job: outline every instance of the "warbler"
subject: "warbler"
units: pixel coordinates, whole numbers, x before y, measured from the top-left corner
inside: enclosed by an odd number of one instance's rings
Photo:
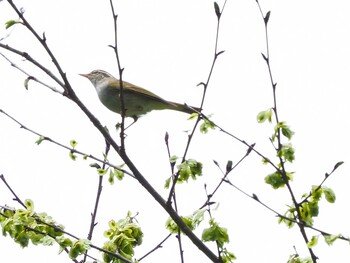
[[[190,107],[184,104],[168,101],[153,93],[145,89],[130,83],[123,81],[123,99],[125,111],[125,117],[132,117],[136,123],[136,120],[141,116],[153,110],[166,110],[164,109],[179,111],[190,114],[195,113],[200,111],[200,109],[196,107]],[[121,114],[120,84],[120,81],[107,72],[102,70],[95,70],[87,74],[78,74],[89,79],[95,88],[102,104],[110,110],[119,114]]]

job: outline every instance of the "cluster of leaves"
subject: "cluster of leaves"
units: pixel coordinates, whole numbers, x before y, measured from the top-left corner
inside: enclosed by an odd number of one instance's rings
[[[142,243],[143,234],[140,227],[134,222],[135,218],[132,217],[129,211],[125,219],[122,219],[117,222],[112,219],[109,223],[109,228],[104,234],[109,240],[104,243],[103,249],[107,250],[113,253],[117,253],[127,259],[131,260],[134,255],[134,248]],[[103,252],[103,258],[104,262],[108,263],[110,262],[114,263],[125,262],[109,254]]]
[[[59,225],[59,227],[51,217],[44,213],[34,213],[34,206],[32,200],[25,200],[25,205],[27,209],[18,209],[18,210],[7,208],[2,208],[0,215],[0,221],[2,229],[2,234],[6,237],[8,233],[12,239],[22,247],[27,247],[30,241],[35,245],[41,244],[44,245],[52,245],[54,242],[56,237],[62,236],[64,234],[58,229],[63,229],[63,226]]]
[[[121,170],[124,165],[124,164],[121,165],[116,168],[110,167],[106,168],[102,168],[99,164],[95,163],[90,164],[90,167],[93,167],[97,169],[97,173],[101,176],[104,176],[109,170],[109,175],[108,179],[109,183],[113,185],[114,184],[114,180],[116,177],[119,181],[123,179],[124,177],[124,172]],[[72,147],[72,149],[69,154],[70,158],[75,161],[77,158],[77,157],[74,153],[77,143],[77,141],[71,139],[70,144]],[[107,157],[104,153],[104,160],[108,162]],[[83,159],[86,160],[88,156],[86,155],[84,155]]]
[[[63,231],[64,227],[62,225],[58,225],[52,218],[45,213],[36,213],[34,210],[34,203],[28,199],[24,203],[27,209],[18,209],[18,210],[7,208],[2,208],[0,214],[0,221],[2,229],[2,234],[6,237],[8,233],[12,239],[22,247],[27,247],[30,241],[35,245],[53,245],[56,241],[60,246],[60,252],[69,247],[70,247],[69,254],[71,258],[75,258],[80,254],[84,254],[88,248],[89,250],[89,241],[79,240],[74,243],[64,235]]]
[[[287,262],[288,263],[312,263],[312,259],[308,257],[309,258],[300,258],[298,254],[294,254],[290,256]]]
[[[210,241],[214,241],[217,244],[222,262],[227,263],[231,262],[231,261],[236,259],[235,255],[227,250],[224,245],[229,242],[229,237],[227,231],[227,229],[225,228],[220,227],[217,222],[216,222],[212,219],[210,219],[209,223],[210,227],[203,230],[202,236],[202,240],[206,242]]]
[[[192,230],[193,230],[202,222],[204,218],[204,214],[205,210],[204,209],[200,209],[200,210],[195,211],[192,215],[184,217],[181,217],[185,224]],[[172,218],[169,218],[166,222],[166,228],[173,234],[177,234],[179,231],[179,229],[177,225]]]
[[[214,221],[214,219],[209,219],[209,225],[210,227],[203,230],[202,235],[202,240],[205,242],[213,241],[217,244],[220,254],[220,256],[223,262],[226,263],[230,262],[236,258],[233,253],[229,252],[224,245],[229,242],[229,237],[226,228],[220,227],[219,224]],[[207,209],[202,209],[195,211],[191,216],[181,217],[184,222],[192,231],[195,230],[204,219],[204,214]],[[177,225],[172,218],[169,218],[166,223],[166,228],[173,234],[178,234],[179,230]]]
[[[112,185],[114,184],[114,180],[115,178],[120,181],[121,180],[124,178],[124,172],[121,170],[124,165],[123,164],[119,166],[117,166],[121,169],[113,168],[114,167],[103,168],[98,164],[96,163],[92,163],[94,164],[90,164],[90,167],[93,167],[97,169],[97,173],[101,176],[103,176],[109,172],[108,182]]]
[[[277,156],[281,161],[277,166],[278,170],[270,174],[265,177],[265,182],[270,185],[275,189],[279,188],[284,187],[287,182],[293,179],[293,172],[287,172],[283,169],[280,169],[286,162],[292,163],[295,158],[295,151],[292,145],[288,143],[281,144],[280,136],[282,135],[289,140],[291,140],[294,133],[285,122],[279,122],[274,126],[274,131],[270,139],[272,143],[276,143],[276,138],[279,138],[277,144],[276,148]],[[257,117],[257,121],[260,123],[267,121],[271,123],[272,122],[273,110],[269,108],[268,110],[260,112]],[[266,164],[271,161],[267,159],[263,159],[263,163]]]
[[[298,205],[301,217],[304,224],[308,226],[313,226],[313,219],[318,216],[319,212],[319,202],[323,195],[328,203],[334,203],[336,199],[335,194],[331,188],[324,186],[319,186],[313,185],[310,194],[304,194],[302,197],[304,198],[302,202]],[[296,206],[292,205],[285,214],[285,218],[280,218],[279,223],[283,222],[289,227],[293,227],[295,223],[297,216]],[[326,243],[330,245],[340,236],[338,235],[332,235],[324,234],[323,236]],[[309,242],[308,247],[310,248],[316,245],[318,240],[318,236],[313,236]]]
[[[17,210],[6,208],[2,208],[0,214],[0,221],[4,237],[8,234],[13,238],[15,242],[20,244],[23,247],[27,247],[30,241],[35,245],[53,245],[56,241],[60,246],[60,254],[64,249],[69,248],[69,254],[70,258],[74,259],[78,256],[85,253],[90,247],[90,240],[78,240],[75,242],[65,236],[63,232],[64,227],[61,225],[57,225],[53,219],[45,213],[34,213],[34,203],[30,200],[25,200],[26,210],[22,209]]]
[[[177,166],[179,176],[178,177],[177,182],[180,183],[184,182],[188,182],[189,178],[191,178],[194,180],[196,180],[198,176],[202,175],[203,164],[193,159],[189,159],[187,160],[186,160],[182,163],[178,165]],[[165,184],[165,188],[169,188],[169,187],[172,177],[171,177],[166,180]],[[170,162],[174,164],[178,158],[177,156],[174,156],[170,158]]]

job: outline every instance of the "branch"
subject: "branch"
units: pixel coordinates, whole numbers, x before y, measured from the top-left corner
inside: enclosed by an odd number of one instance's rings
[[[204,104],[207,90],[209,85],[216,61],[219,55],[220,55],[225,51],[218,51],[219,30],[220,28],[220,19],[226,5],[227,0],[225,0],[221,12],[220,11],[218,6],[216,2],[214,2],[214,8],[217,18],[217,23],[215,41],[214,56],[209,72],[207,79],[205,83],[201,82],[196,86],[203,85],[204,89],[203,90],[202,101],[201,99],[200,109],[203,109]],[[188,136],[188,139],[183,156],[182,161],[183,162],[185,161],[187,153],[189,149],[192,139],[201,119],[201,115],[199,114],[197,118],[193,128],[191,132]],[[172,196],[174,193],[176,184],[179,176],[179,172],[177,172],[173,180],[168,197],[168,202],[170,205]]]
[[[132,172],[135,177],[139,182],[160,205],[172,218],[181,230],[185,233],[195,246],[199,249],[209,258],[214,262],[221,263],[221,260],[197,237],[183,221],[173,208],[169,206],[161,196],[152,186],[132,162],[124,150],[115,142],[111,136],[101,124],[99,120],[95,117],[77,97],[64,73],[53,54],[47,45],[45,35],[42,39],[30,25],[23,16],[23,15],[16,7],[11,0],[8,0],[13,9],[18,13],[24,24],[42,45],[48,54],[62,77],[64,83],[63,87],[65,91],[65,95],[77,104],[80,108],[104,137],[105,139],[119,155]],[[50,72],[41,65],[37,63],[35,64],[33,59],[30,61],[49,75],[49,76],[54,77]],[[0,44],[0,47],[6,48],[6,45]],[[18,54],[23,56],[27,54],[23,52]],[[13,53],[17,53],[14,49]]]
[[[90,227],[87,239],[91,241],[92,240],[93,232],[97,223],[96,224],[96,219],[98,208],[100,202],[100,198],[102,193],[103,185],[102,186],[104,176],[99,176],[98,180],[98,184],[96,198],[94,208],[93,214],[92,212],[91,216],[91,220]],[[106,146],[104,155],[106,160],[110,149],[110,146],[108,142],[106,142]],[[87,254],[88,253],[85,253],[83,262],[86,262]],[[102,169],[105,169],[105,164],[104,162]]]
[[[271,84],[273,93],[273,110],[275,114],[276,123],[279,123],[277,104],[276,89],[277,83],[275,83],[273,79],[270,61],[269,43],[268,34],[268,27],[267,27],[270,16],[270,11],[264,14],[258,0],[256,0],[259,10],[264,22],[265,30],[266,54],[266,55],[262,54],[263,57],[267,65],[268,70]],[[292,201],[295,206],[298,220],[303,223],[302,214],[301,216],[300,206],[296,199],[293,191],[289,183],[289,179],[288,179],[283,160],[281,156],[279,156],[280,164],[282,168],[278,170],[282,177],[292,199]],[[305,231],[305,224],[298,224],[301,233],[306,244],[306,246],[309,242],[307,235]],[[281,128],[278,128],[276,139],[278,144],[277,148],[277,152],[281,151],[282,146],[281,139]],[[318,258],[314,253],[312,249],[308,247],[309,252],[313,262],[316,263]]]
[[[54,224],[46,223],[48,222],[43,221],[34,213],[32,216],[37,222],[53,228],[56,232],[59,232],[71,237],[77,240],[81,240],[82,239],[64,230],[60,227]],[[132,263],[132,262],[120,255],[109,251],[99,247],[92,244],[90,244],[90,247],[113,256],[118,259],[122,260],[124,262],[128,263]],[[25,209],[27,209],[22,200],[15,193],[10,186],[6,181],[4,175],[0,174],[0,179],[4,182],[6,186],[11,192],[15,197],[14,200],[21,204]],[[49,236],[55,240],[56,240],[56,237],[51,234],[46,232],[42,232],[29,226],[23,225],[27,230],[42,234],[44,236]],[[7,207],[1,207],[15,212],[17,210]],[[4,214],[2,213],[0,214],[6,218],[9,218]],[[77,263],[79,262],[74,259],[72,260]],[[68,249],[64,249],[68,254]]]
[[[43,141],[48,141],[62,148],[69,150],[70,153],[74,154],[78,154],[82,156],[99,162],[103,164],[116,169],[132,177],[133,178],[135,178],[133,174],[105,160],[100,159],[90,154],[85,153],[75,149],[62,144],[50,138],[27,127],[23,124],[7,113],[1,109],[0,108],[0,113],[2,113],[16,123],[22,128],[27,131],[38,136],[39,136],[39,141],[38,139],[37,144],[41,143]]]

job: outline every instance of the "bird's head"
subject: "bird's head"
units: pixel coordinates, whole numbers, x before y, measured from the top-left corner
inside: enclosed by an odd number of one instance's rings
[[[78,74],[89,79],[94,86],[96,87],[108,78],[114,78],[112,75],[105,71],[101,70],[93,70],[92,72],[85,74]]]

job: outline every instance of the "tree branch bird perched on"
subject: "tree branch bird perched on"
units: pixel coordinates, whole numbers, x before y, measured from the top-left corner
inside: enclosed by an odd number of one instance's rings
[[[180,111],[191,114],[201,110],[195,107],[190,107],[186,105],[168,101],[147,90],[127,82],[123,81],[123,98],[125,110],[125,116],[133,118],[135,122],[141,116],[153,110],[164,110],[164,109]],[[87,74],[78,74],[89,79],[95,88],[99,98],[103,105],[112,111],[121,114],[120,85],[120,81],[107,72],[102,70],[95,70]]]

